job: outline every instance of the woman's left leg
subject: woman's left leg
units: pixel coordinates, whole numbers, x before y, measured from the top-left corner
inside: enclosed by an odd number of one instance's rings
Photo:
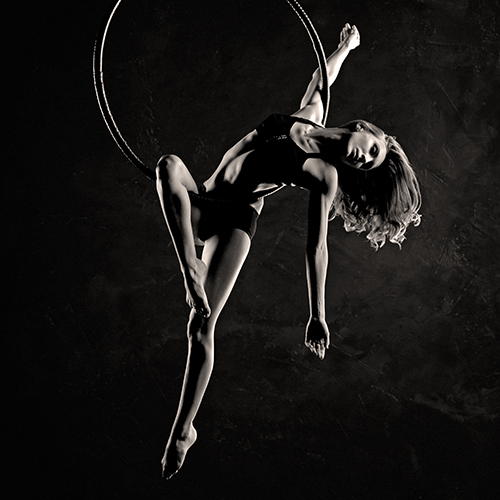
[[[214,333],[216,322],[232,290],[250,248],[250,237],[241,229],[233,229],[222,235],[216,235],[205,242],[202,259],[207,264],[207,274],[205,284],[205,289],[212,311],[210,317],[206,318],[191,310],[187,331],[188,341],[188,355],[182,390],[177,413],[162,461],[163,477],[168,479],[179,470],[183,463],[186,453],[196,439],[196,431],[192,423],[200,405],[212,372],[214,355]]]

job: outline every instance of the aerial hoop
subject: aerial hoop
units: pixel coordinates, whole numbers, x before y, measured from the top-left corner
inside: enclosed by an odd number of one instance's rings
[[[104,120],[112,136],[116,143],[128,160],[138,168],[148,179],[155,180],[155,175],[154,170],[147,166],[132,150],[120,132],[112,115],[107,99],[104,85],[103,72],[103,58],[106,35],[112,19],[122,0],[119,0],[108,9],[98,32],[94,47],[93,60],[93,64],[94,86],[99,106]],[[329,104],[329,90],[326,59],[322,45],[318,35],[312,23],[298,1],[294,0],[286,0],[304,25],[311,39],[319,64],[321,84],[321,97],[324,109],[323,125],[325,125],[327,117]]]

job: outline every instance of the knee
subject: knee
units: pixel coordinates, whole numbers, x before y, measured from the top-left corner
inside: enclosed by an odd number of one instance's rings
[[[181,172],[183,164],[182,160],[176,155],[163,155],[158,161],[155,171],[156,173],[156,177],[158,181],[167,181],[171,179],[179,176]]]
[[[191,311],[187,329],[187,336],[192,343],[202,344],[206,347],[209,347],[213,345],[214,331],[214,322],[209,319],[211,318],[205,318],[197,314],[193,311]]]

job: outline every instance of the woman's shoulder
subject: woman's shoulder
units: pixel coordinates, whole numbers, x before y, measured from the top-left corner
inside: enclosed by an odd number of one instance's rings
[[[305,124],[310,125],[316,128],[324,128],[324,126],[318,123],[308,119],[301,116],[293,115],[289,117],[295,122],[300,122]]]

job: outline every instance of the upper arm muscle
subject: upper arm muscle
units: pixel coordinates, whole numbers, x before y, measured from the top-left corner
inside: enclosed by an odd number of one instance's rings
[[[319,124],[322,124],[324,113],[323,105],[320,93],[318,87],[318,79],[317,75],[314,75],[303,97],[300,105],[301,109],[294,114],[294,116],[299,116]]]
[[[324,189],[311,191],[310,195],[308,215],[308,245],[316,246],[324,242],[326,243],[328,219],[330,208],[336,193],[338,182],[336,169],[333,168],[328,170],[328,173],[323,181]]]
[[[298,111],[291,116],[298,116],[309,120],[322,126],[323,114],[323,106],[321,100],[317,102],[313,102],[303,107]]]

